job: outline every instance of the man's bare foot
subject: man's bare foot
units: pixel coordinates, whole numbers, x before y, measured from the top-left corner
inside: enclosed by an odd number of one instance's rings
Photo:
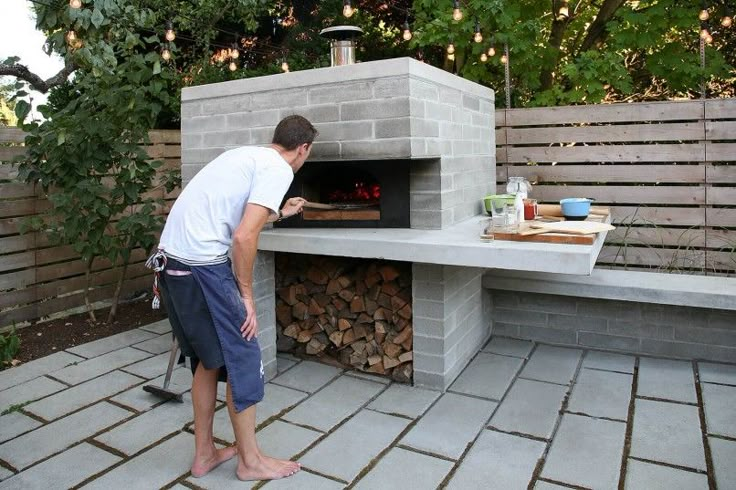
[[[261,456],[247,463],[243,462],[242,458],[239,460],[236,472],[237,478],[244,481],[263,480],[273,480],[288,477],[294,474],[300,470],[300,464],[289,460],[280,460],[263,456]]]
[[[237,454],[237,447],[225,447],[227,448],[217,449],[212,457],[204,461],[194,461],[191,467],[191,473],[193,477],[198,478],[202,477],[224,462],[230,459]]]

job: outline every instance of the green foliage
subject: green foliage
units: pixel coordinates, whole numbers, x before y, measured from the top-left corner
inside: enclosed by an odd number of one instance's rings
[[[0,369],[4,368],[10,365],[20,348],[20,340],[13,327],[8,333],[4,334],[0,333]]]

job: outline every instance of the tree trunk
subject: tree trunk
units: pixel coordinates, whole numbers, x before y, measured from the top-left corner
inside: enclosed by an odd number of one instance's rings
[[[607,34],[606,25],[614,16],[616,12],[625,2],[625,0],[605,0],[598,13],[595,19],[589,28],[586,36],[579,48],[578,53],[581,53],[590,49],[595,46],[597,47],[601,45]]]
[[[90,301],[89,295],[91,283],[91,272],[92,266],[95,258],[94,256],[87,262],[87,266],[85,270],[85,284],[84,299],[88,314],[89,317],[92,322],[96,322],[96,317]]]
[[[122,286],[125,276],[129,262],[129,257],[125,259],[121,272],[118,277],[115,291],[113,296],[112,301],[107,319],[108,324],[112,322],[116,314],[120,295],[122,288]]]
[[[555,54],[553,63],[543,69],[540,76],[541,87],[539,88],[543,91],[551,88],[554,82],[554,78],[553,74],[557,67],[560,55],[560,50],[565,31],[569,21],[569,17],[559,21],[557,18],[556,12],[553,11],[553,20],[548,41],[549,46],[555,50]]]

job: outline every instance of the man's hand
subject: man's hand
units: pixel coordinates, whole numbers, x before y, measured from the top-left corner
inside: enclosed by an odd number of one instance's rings
[[[295,215],[302,212],[306,199],[299,197],[293,197],[287,200],[281,211],[283,218],[287,218]]]
[[[258,331],[255,306],[252,298],[245,296],[241,299],[243,299],[246,311],[246,319],[240,329],[243,337],[249,342],[253,337],[257,336],[257,329]]]

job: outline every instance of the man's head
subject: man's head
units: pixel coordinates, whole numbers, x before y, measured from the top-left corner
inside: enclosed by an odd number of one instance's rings
[[[282,150],[282,154],[293,168],[295,172],[299,170],[311,152],[312,144],[319,133],[307,119],[298,115],[291,115],[281,120],[275,129],[272,141],[272,144],[278,146]]]

